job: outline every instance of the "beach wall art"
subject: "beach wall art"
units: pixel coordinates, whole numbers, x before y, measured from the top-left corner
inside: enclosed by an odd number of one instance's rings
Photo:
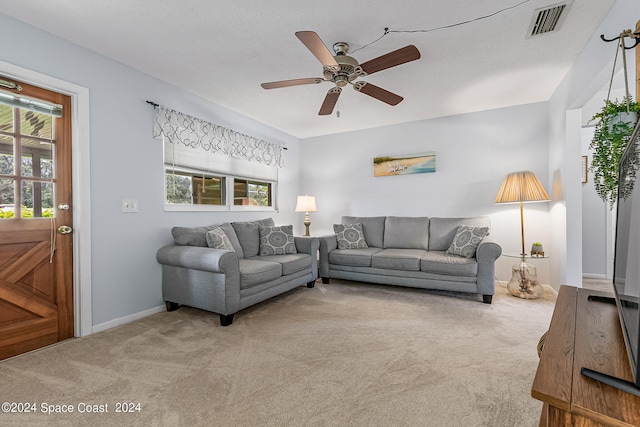
[[[428,173],[436,172],[436,157],[435,152],[424,152],[420,153],[398,156],[388,156],[374,157],[373,161],[374,177]]]

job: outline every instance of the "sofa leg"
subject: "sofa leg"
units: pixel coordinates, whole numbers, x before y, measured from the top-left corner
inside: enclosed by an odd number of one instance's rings
[[[219,315],[220,319],[221,326],[225,327],[231,325],[233,321],[234,314],[226,315],[221,314]]]
[[[325,284],[329,284],[330,282],[330,278],[328,277],[322,277],[322,283]]]
[[[171,302],[169,301],[167,301],[165,302],[166,306],[166,310],[169,312],[171,312],[176,310],[181,306],[177,303]]]
[[[315,284],[315,281],[311,281],[307,283],[307,288],[314,288]]]
[[[487,304],[491,304],[492,302],[492,295],[487,295],[485,294],[481,297],[483,297],[483,303]]]

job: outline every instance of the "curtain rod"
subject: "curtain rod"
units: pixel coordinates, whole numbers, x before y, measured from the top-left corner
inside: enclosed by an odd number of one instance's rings
[[[145,102],[151,105],[155,108],[156,108],[161,105],[158,104],[158,103],[156,103],[148,100]],[[282,149],[287,150],[289,149],[285,146],[281,146]]]

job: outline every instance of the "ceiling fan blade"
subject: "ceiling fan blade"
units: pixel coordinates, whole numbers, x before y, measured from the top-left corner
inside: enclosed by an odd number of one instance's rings
[[[336,104],[341,93],[342,89],[338,87],[334,87],[328,91],[323,103],[318,114],[321,115],[331,115]]]
[[[368,74],[372,74],[379,71],[409,62],[419,59],[421,56],[417,48],[413,45],[409,45],[386,54],[370,60],[361,64],[362,69]]]
[[[301,85],[312,84],[317,84],[326,80],[319,78],[304,78],[302,79],[296,79],[263,83],[260,85],[265,89],[270,89],[286,87]]]
[[[388,104],[394,106],[401,102],[404,98],[402,97],[372,84],[364,82],[359,82],[354,85],[354,89],[358,91]]]
[[[320,62],[326,68],[336,71],[340,68],[334,57],[326,46],[315,32],[311,31],[297,31],[295,34],[300,40]]]

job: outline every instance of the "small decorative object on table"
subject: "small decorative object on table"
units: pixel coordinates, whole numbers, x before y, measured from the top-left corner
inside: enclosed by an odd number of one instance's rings
[[[534,242],[532,245],[530,254],[532,255],[530,256],[544,256],[544,250],[542,244],[539,242]]]

